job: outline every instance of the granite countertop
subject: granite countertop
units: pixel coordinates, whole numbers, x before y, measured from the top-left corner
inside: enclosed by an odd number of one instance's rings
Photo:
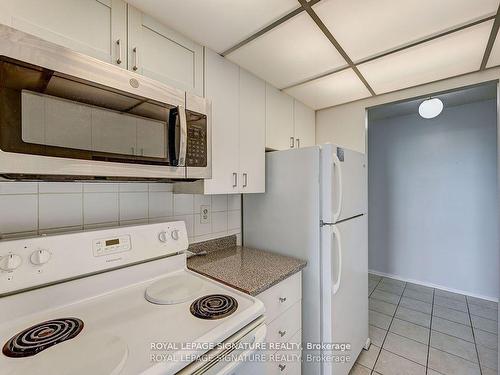
[[[255,296],[306,267],[306,261],[266,251],[244,247],[236,246],[236,236],[230,236],[219,239],[198,244],[191,245],[189,250],[195,254],[205,250],[207,255],[199,255],[188,258],[187,265],[189,269],[196,272],[221,282],[227,285],[251,295]]]

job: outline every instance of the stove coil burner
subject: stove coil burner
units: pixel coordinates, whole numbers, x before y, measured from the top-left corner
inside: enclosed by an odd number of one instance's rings
[[[238,306],[238,302],[233,297],[220,294],[213,294],[211,295],[203,296],[194,301],[190,306],[190,310],[193,315],[201,319],[214,320],[223,318],[230,315],[235,312]]]
[[[46,349],[52,346],[73,338],[77,336],[83,328],[84,324],[82,320],[75,318],[62,318],[43,322],[27,329],[17,334],[7,341],[3,347],[2,353],[9,357],[17,358],[33,356]]]

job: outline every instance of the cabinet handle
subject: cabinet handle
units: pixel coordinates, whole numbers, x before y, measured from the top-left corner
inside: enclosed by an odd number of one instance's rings
[[[144,149],[142,148],[141,147],[140,152],[141,156],[144,156]]]
[[[286,330],[284,331],[279,330],[278,332],[281,337],[284,337],[286,334]]]
[[[298,137],[296,140],[297,148],[300,148],[300,140]]]
[[[132,68],[135,71],[139,70],[138,69],[138,58],[137,47],[134,47],[132,51],[133,51],[134,59],[134,64]]]
[[[294,148],[294,137],[292,137],[294,136],[290,137],[290,148]]]
[[[135,155],[135,148],[133,147],[131,147],[131,151],[132,155]]]
[[[118,56],[116,60],[116,62],[119,66],[122,62],[122,55],[121,44],[121,40],[119,39],[117,39],[116,43],[118,51]]]
[[[236,187],[237,187],[237,173],[233,172],[233,188]]]
[[[248,183],[247,185],[248,181],[248,177],[247,173],[243,173],[243,187],[247,187]]]
[[[281,303],[282,303],[286,302],[287,298],[285,297],[279,297],[280,304]]]
[[[281,372],[285,370],[286,366],[287,365],[279,364],[278,366]]]

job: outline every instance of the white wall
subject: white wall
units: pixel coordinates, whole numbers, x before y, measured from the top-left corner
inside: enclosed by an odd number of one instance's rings
[[[368,134],[369,170],[369,267],[373,270],[465,292],[470,294],[496,298],[499,292],[499,259],[497,239],[496,127],[496,100],[490,100],[445,109],[441,115],[432,120],[425,120],[414,114],[370,122]]]
[[[1,182],[0,187],[0,238],[5,239],[31,236],[46,233],[65,232],[79,230],[177,220],[185,221],[190,242],[197,242],[241,232],[241,195],[218,195],[172,194],[172,184],[154,183],[80,183],[65,182],[61,183],[35,182]],[[209,223],[202,224],[200,218],[200,205],[210,205],[211,213]]]
[[[411,88],[366,99],[322,110],[316,112],[316,143],[319,144],[329,142],[335,143],[341,146],[363,152],[365,152],[366,108],[382,104],[447,90],[473,84],[492,80],[496,80],[500,78],[500,68],[493,68],[485,71],[465,75]]]

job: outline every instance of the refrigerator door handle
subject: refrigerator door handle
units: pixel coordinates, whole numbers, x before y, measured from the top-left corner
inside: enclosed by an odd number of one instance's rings
[[[338,189],[337,196],[338,200],[337,209],[334,213],[333,216],[333,222],[337,222],[340,217],[342,208],[343,193],[342,174],[342,170],[341,163],[337,155],[333,153],[333,159],[334,175],[335,177],[335,172],[338,176]]]
[[[335,295],[338,291],[340,287],[341,282],[342,270],[342,247],[341,242],[340,233],[338,229],[334,224],[332,227],[332,233],[335,239],[336,248],[338,253],[338,259],[337,272],[333,272],[333,264],[334,266],[333,257],[331,258],[332,276],[333,279],[333,275],[337,274],[337,276],[335,282],[333,282],[333,295]]]

